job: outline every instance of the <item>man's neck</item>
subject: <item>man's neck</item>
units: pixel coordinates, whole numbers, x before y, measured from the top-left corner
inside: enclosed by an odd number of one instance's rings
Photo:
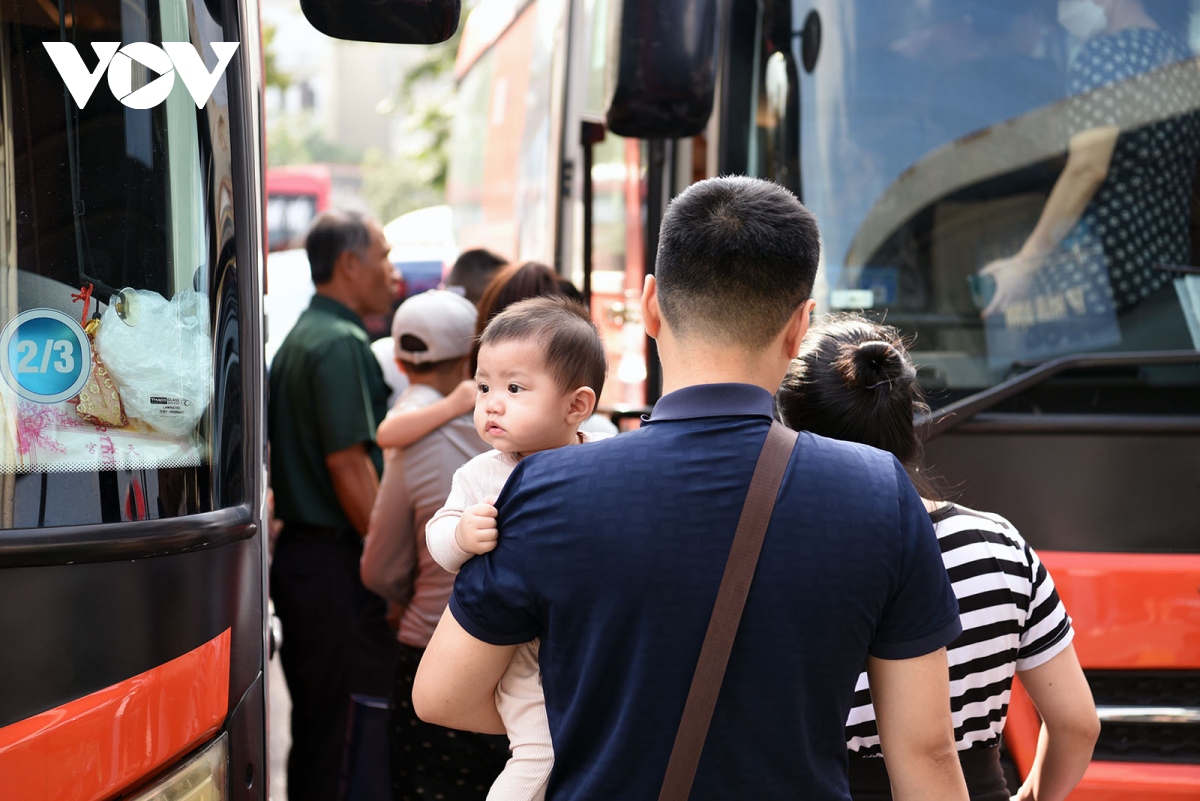
[[[726,348],[689,342],[685,348],[679,348],[678,343],[660,341],[660,354],[663,367],[663,394],[690,386],[719,383],[743,383],[759,386],[774,394],[778,389],[787,368],[787,362],[757,354],[755,359],[743,348]]]
[[[316,286],[316,294],[320,295],[340,303],[348,308],[360,317],[364,316],[363,312],[357,305],[353,297],[346,288],[335,281],[330,281],[328,283]]]

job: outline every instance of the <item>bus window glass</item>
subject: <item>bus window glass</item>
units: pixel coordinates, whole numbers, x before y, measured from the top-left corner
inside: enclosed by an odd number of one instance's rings
[[[461,78],[456,117],[451,138],[451,148],[455,155],[448,174],[447,201],[452,209],[456,242],[460,248],[487,247],[513,258],[518,240],[518,224],[510,211],[522,179],[521,148],[527,126],[526,103],[530,85],[530,56],[534,46],[537,23],[536,6],[529,5],[510,20],[506,14],[498,37]],[[472,14],[488,11],[485,6]]]
[[[214,392],[212,304],[209,297],[214,174],[226,169],[214,163],[210,110],[228,103],[223,76],[218,78],[205,110],[200,110],[161,46],[163,42],[200,42],[205,69],[215,72],[218,57],[209,45],[224,33],[202,4],[123,1],[74,6],[4,2],[0,7],[4,144],[0,170],[8,191],[0,234],[0,458],[3,527],[50,526],[169,516],[209,509],[211,402]],[[97,71],[95,43],[122,42],[88,98],[76,98],[60,76],[61,64],[80,57],[87,72]],[[45,42],[61,47],[54,60]]]
[[[593,197],[592,214],[592,315],[600,328],[612,366],[600,405],[644,403],[644,330],[641,324],[639,307],[643,273],[640,235],[641,151],[638,142],[607,131],[603,140],[593,146],[591,176]],[[614,5],[610,0],[592,0],[585,5],[586,50],[582,61],[586,82],[584,105],[585,117],[603,120],[606,99],[604,90],[607,67],[607,37]],[[582,287],[582,262],[573,262],[577,267],[570,277],[577,287]],[[575,241],[582,241],[582,227]]]
[[[554,112],[558,107],[553,76],[566,56],[565,48],[561,46],[567,3],[541,0],[533,5],[534,29],[528,60],[528,75],[515,195],[513,207],[518,229],[517,258],[532,254],[548,254],[553,252],[553,230],[558,173],[556,160],[551,155],[555,133],[561,126],[554,123]]]
[[[1027,365],[1073,352],[1192,349],[1200,345],[1195,247],[1198,218],[1193,186],[1200,158],[1200,71],[1193,53],[1191,3],[1140,0],[1137,14],[1113,32],[1076,24],[1068,13],[1060,23],[1056,3],[1039,0],[935,0],[925,3],[822,0],[789,3],[794,21],[819,13],[824,33],[814,68],[799,73],[801,195],[821,223],[824,247],[822,308],[874,310],[915,338],[914,354],[931,386],[959,395],[991,386]],[[795,63],[803,63],[799,36],[791,46]],[[1183,371],[1169,375],[1194,383],[1196,374]]]
[[[609,34],[610,16],[613,10],[611,0],[588,0],[584,5],[584,12],[590,21],[587,28],[589,39],[587,44],[588,52],[585,64],[587,83],[584,108],[586,114],[597,119],[602,119],[605,111],[605,88],[607,57],[607,38]]]
[[[447,180],[447,197],[453,209],[453,224],[457,241],[483,244],[486,240],[480,230],[484,219],[484,170],[486,138],[479,133],[487,130],[492,85],[494,56],[491,51],[481,56],[459,83],[455,116],[452,130],[451,151],[455,156],[450,162]]]

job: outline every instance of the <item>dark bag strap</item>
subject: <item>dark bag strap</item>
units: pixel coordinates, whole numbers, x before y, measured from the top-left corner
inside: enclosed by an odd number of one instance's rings
[[[689,796],[742,613],[780,486],[797,439],[797,433],[773,421],[756,464],[701,650],[659,797],[659,801],[685,801]]]

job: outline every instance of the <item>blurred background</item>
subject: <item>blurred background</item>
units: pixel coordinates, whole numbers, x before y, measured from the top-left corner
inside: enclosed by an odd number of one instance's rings
[[[268,278],[266,305],[268,332],[267,354],[269,360],[314,292],[302,243],[308,224],[319,211],[332,207],[364,211],[380,221],[393,248],[391,259],[401,279],[394,307],[408,296],[438,286],[444,267],[456,255],[449,213],[444,203],[451,121],[455,103],[454,63],[460,34],[438,46],[403,46],[334,40],[316,31],[302,14],[298,0],[262,0],[261,11],[264,33],[266,79]],[[290,742],[288,727],[290,703],[277,656],[270,664],[270,798],[285,801],[285,760]],[[373,339],[387,335],[390,314],[367,321]],[[464,2],[464,15],[476,2]]]

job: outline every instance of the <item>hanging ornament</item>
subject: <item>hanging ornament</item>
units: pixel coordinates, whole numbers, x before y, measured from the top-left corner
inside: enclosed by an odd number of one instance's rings
[[[109,427],[123,427],[127,425],[128,419],[117,386],[97,352],[94,343],[95,335],[100,325],[100,319],[93,319],[85,324],[85,330],[92,344],[91,351],[92,370],[88,381],[80,392],[78,398],[77,414],[82,419],[96,426]]]

